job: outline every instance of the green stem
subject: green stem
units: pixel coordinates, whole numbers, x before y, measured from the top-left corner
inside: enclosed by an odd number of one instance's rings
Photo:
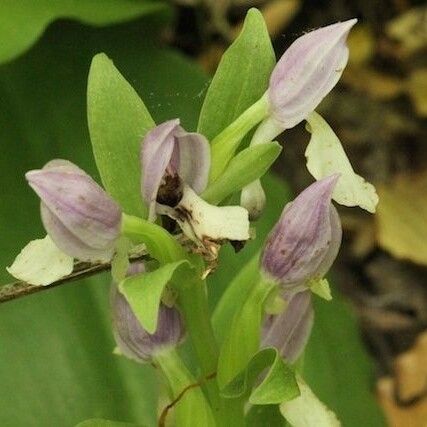
[[[268,103],[267,94],[264,94],[259,100],[245,111],[233,122],[211,141],[211,157],[210,182],[214,182],[221,174],[224,170],[236,151],[245,135],[268,115]]]
[[[202,380],[208,396],[218,427],[228,424],[232,418],[233,425],[237,427],[244,425],[243,408],[243,403],[236,399],[222,399],[220,395],[219,389],[216,378],[211,378],[216,375],[219,352],[209,316],[209,309],[203,280],[198,280],[180,289],[179,298],[179,303],[185,322],[188,331],[191,338],[193,347],[201,369]]]

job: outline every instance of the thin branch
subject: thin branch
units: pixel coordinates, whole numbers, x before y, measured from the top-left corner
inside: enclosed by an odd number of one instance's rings
[[[5,286],[0,287],[0,304],[9,301],[22,297],[46,290],[77,280],[92,276],[103,271],[107,271],[111,269],[111,263],[93,264],[80,262],[75,264],[73,272],[69,275],[62,278],[48,285],[40,286],[32,285],[22,281],[18,281],[4,285]],[[147,258],[146,254],[135,257],[131,257],[129,261],[134,262]]]

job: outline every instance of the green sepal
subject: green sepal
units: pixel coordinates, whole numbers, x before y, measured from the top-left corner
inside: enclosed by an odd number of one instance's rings
[[[140,218],[128,215],[123,215],[122,226],[122,231],[125,236],[132,240],[133,243],[138,244],[143,243],[146,245],[148,253],[161,264],[164,264],[190,258],[184,249],[168,231],[156,224]]]
[[[141,197],[140,182],[141,173],[140,158],[140,143],[147,131],[155,126],[154,121],[144,104],[136,92],[115,67],[113,63],[104,53],[94,56],[89,72],[87,97],[88,119],[89,130],[95,159],[104,187],[122,207],[126,213],[146,217],[147,210]]]
[[[125,278],[119,285],[119,290],[125,297],[142,326],[148,333],[152,334],[156,331],[157,327],[159,307],[165,287],[172,282],[175,275],[181,271],[181,274],[189,274],[192,267],[188,260],[182,260],[177,262],[166,264],[151,272],[146,272]],[[181,283],[178,279],[176,283]]]
[[[299,390],[293,370],[285,363],[278,352],[276,348],[266,348],[257,352],[252,358],[245,369],[239,374],[222,390],[221,394],[227,398],[237,398],[243,396],[248,390],[252,389],[249,396],[249,403],[256,405],[260,405],[279,404],[299,396]],[[264,378],[261,383],[252,388],[257,381],[260,374],[266,371]]]
[[[259,351],[261,329],[264,311],[264,304],[270,293],[275,289],[276,285],[260,279],[251,290],[241,308],[235,313],[227,334],[220,350],[217,375],[218,383],[221,389],[228,385],[240,372],[244,370],[253,356]]]
[[[209,185],[207,189],[201,195],[203,199],[212,204],[218,204],[228,196],[240,190],[246,185],[259,178],[265,174],[281,152],[281,146],[276,142],[268,142],[270,143],[261,144],[249,147],[238,153],[230,162],[227,168],[219,177],[216,181]]]
[[[130,264],[129,259],[129,252],[132,246],[131,242],[126,236],[121,236],[118,240],[116,244],[114,257],[111,262],[111,274],[113,279],[116,283],[120,283],[125,277]]]

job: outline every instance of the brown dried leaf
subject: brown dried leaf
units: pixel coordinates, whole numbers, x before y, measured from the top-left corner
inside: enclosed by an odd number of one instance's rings
[[[380,246],[392,253],[395,257],[409,260],[416,263],[427,265],[427,173],[414,176],[401,176],[390,186],[379,186],[378,191],[380,200],[377,211],[376,220],[377,236]]]

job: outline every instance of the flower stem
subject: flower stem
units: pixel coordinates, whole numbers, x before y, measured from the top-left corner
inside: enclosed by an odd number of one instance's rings
[[[246,110],[233,122],[211,141],[211,157],[212,155],[210,174],[210,182],[214,182],[223,172],[236,151],[245,135],[255,126],[268,115],[268,103],[267,94],[264,94],[258,101]]]

